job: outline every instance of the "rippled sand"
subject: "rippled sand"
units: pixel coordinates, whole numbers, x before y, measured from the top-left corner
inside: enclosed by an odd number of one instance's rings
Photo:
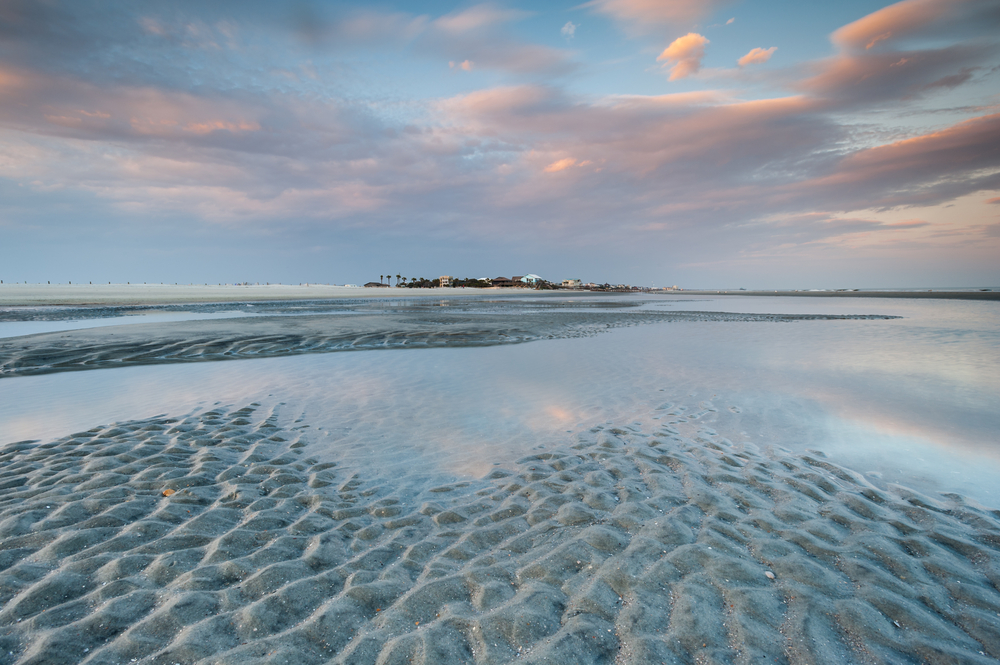
[[[880,315],[792,314],[630,310],[636,303],[607,302],[535,303],[529,307],[503,302],[469,300],[432,305],[402,301],[398,306],[382,307],[374,313],[360,305],[321,305],[342,310],[335,314],[288,315],[284,304],[280,316],[146,323],[36,334],[0,339],[0,377],[139,365],[229,360],[357,350],[486,346],[527,342],[537,340],[589,336],[617,328],[668,322],[759,322],[833,321],[900,318]],[[38,312],[13,312],[23,316],[53,316],[45,310]],[[92,315],[106,315],[106,308],[91,311]]]
[[[732,444],[708,431],[686,438],[668,424],[647,432],[628,425],[597,427],[479,480],[437,485],[421,477],[382,477],[305,457],[307,424],[281,429],[276,414],[246,408],[114,424],[45,443],[23,442],[0,450],[0,663],[504,663],[763,663],[993,663],[1000,655],[1000,515],[950,494],[942,503],[895,485],[881,490],[816,454],[765,453]]]

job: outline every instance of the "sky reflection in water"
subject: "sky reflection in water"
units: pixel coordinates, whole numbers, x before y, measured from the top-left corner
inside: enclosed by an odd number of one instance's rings
[[[644,307],[705,311],[902,315],[898,320],[802,321],[780,323],[680,322],[619,329],[590,338],[550,340],[510,346],[351,352],[239,361],[139,367],[3,379],[0,383],[0,442],[57,437],[108,422],[163,414],[180,415],[214,406],[260,402],[265,409],[277,408],[288,426],[309,426],[312,454],[390,474],[400,471],[478,476],[535,448],[572,442],[577,432],[610,421],[620,426],[634,423],[648,432],[670,420],[687,436],[707,427],[731,441],[796,450],[820,449],[836,462],[865,473],[876,482],[897,482],[921,489],[958,492],[1000,508],[1000,494],[992,488],[1000,468],[1000,306],[991,302],[722,297],[703,300],[655,299]]]

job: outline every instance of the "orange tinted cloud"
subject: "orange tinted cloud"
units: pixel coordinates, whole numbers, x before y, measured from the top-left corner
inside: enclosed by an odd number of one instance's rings
[[[691,32],[675,40],[658,56],[657,61],[665,61],[665,66],[672,65],[669,79],[673,81],[697,73],[701,66],[701,61],[705,53],[705,47],[710,41],[700,34]]]
[[[966,120],[942,130],[876,147],[856,151],[837,162],[827,175],[790,185],[788,189],[804,199],[826,200],[844,208],[885,208],[902,205],[931,205],[979,190],[995,188],[996,155],[1000,148],[1000,113]]]
[[[615,19],[636,25],[645,24],[667,24],[688,23],[710,14],[717,8],[730,3],[725,0],[592,0],[583,5],[602,13],[610,15]]]
[[[777,47],[771,47],[767,49],[757,48],[753,49],[738,60],[738,65],[742,67],[751,64],[759,64],[767,62],[771,56],[777,49]]]
[[[921,169],[927,169],[936,173],[976,166],[976,162],[991,152],[995,155],[1000,146],[1000,113],[964,121],[943,130],[860,151],[842,161],[840,170],[850,179],[866,179],[886,171],[904,169],[909,172]]]
[[[547,173],[552,173],[562,171],[568,169],[576,164],[576,160],[572,158],[565,158],[548,165],[543,171]]]
[[[961,2],[954,0],[903,0],[866,16],[843,27],[834,32],[831,38],[834,44],[843,49],[868,50],[883,42],[906,35],[942,17]]]

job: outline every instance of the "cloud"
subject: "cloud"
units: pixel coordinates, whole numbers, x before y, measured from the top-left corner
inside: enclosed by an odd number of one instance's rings
[[[834,204],[833,197],[851,193],[840,205],[861,207],[865,201],[871,208],[887,208],[903,205],[932,205],[983,189],[992,188],[1000,181],[1000,168],[996,161],[996,154],[1000,154],[1000,113],[965,120],[945,129],[874,147],[855,151],[839,159],[825,175],[793,185]]]
[[[884,100],[913,99],[940,89],[954,88],[969,82],[985,63],[994,65],[1000,49],[989,28],[1000,24],[1000,5],[991,0],[903,0],[859,19],[835,31],[830,39],[838,51],[836,55],[807,65],[805,76],[790,84],[798,89],[836,102],[843,109],[860,104],[871,105]]]
[[[885,42],[898,39],[915,32],[953,12],[959,3],[954,0],[904,0],[872,13],[835,31],[830,40],[838,47],[845,50],[870,50]]]
[[[671,66],[669,80],[675,80],[686,77],[698,72],[701,66],[701,61],[705,54],[705,46],[709,43],[708,39],[699,34],[691,32],[675,40],[658,56],[657,61],[665,61],[664,67]]]
[[[509,9],[503,9],[490,4],[480,4],[461,11],[451,13],[434,20],[433,26],[443,31],[458,34],[482,31],[510,22],[520,20],[531,15],[527,12]]]
[[[568,22],[561,28],[560,32],[566,39],[571,39],[575,36],[575,32],[579,25],[575,24],[570,21],[566,21]]]
[[[466,60],[460,63],[452,61],[449,62],[449,67],[453,69],[456,68],[460,69],[464,71],[470,71],[474,68],[474,64],[471,60]]]
[[[511,35],[506,28],[506,24],[524,19],[531,14],[522,11],[502,9],[490,4],[482,4],[429,21],[426,28],[414,41],[415,48],[420,52],[431,55],[439,55],[448,60],[458,62],[468,61],[480,68],[501,70],[518,74],[537,74],[560,75],[568,73],[575,68],[567,52],[542,45],[524,42]]]
[[[734,23],[735,21],[735,17],[732,17],[726,21],[725,25],[730,25]]]
[[[767,62],[771,56],[777,49],[777,47],[771,47],[767,49],[754,48],[738,60],[738,65],[741,67],[751,64],[761,64]]]
[[[1000,197],[996,197],[988,199],[985,202],[988,204],[1000,204]]]
[[[687,24],[710,15],[719,8],[730,4],[730,0],[592,0],[581,5],[607,15],[634,28],[647,29],[654,26]]]
[[[564,158],[550,164],[542,170],[546,173],[551,173],[563,171],[577,164],[577,160],[573,158]]]
[[[939,87],[954,87],[970,80],[976,64],[989,60],[996,51],[995,47],[962,44],[940,48],[902,52],[891,51],[842,54],[811,64],[811,74],[791,83],[792,86],[809,94],[828,99],[843,108],[858,104],[870,106],[884,100],[895,100],[913,98]]]

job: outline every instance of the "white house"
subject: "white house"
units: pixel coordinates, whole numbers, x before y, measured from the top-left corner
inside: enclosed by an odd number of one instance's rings
[[[562,286],[565,288],[580,288],[582,285],[582,279],[567,279],[562,281]]]
[[[440,276],[439,281],[441,287],[452,287],[454,278],[453,276]]]

